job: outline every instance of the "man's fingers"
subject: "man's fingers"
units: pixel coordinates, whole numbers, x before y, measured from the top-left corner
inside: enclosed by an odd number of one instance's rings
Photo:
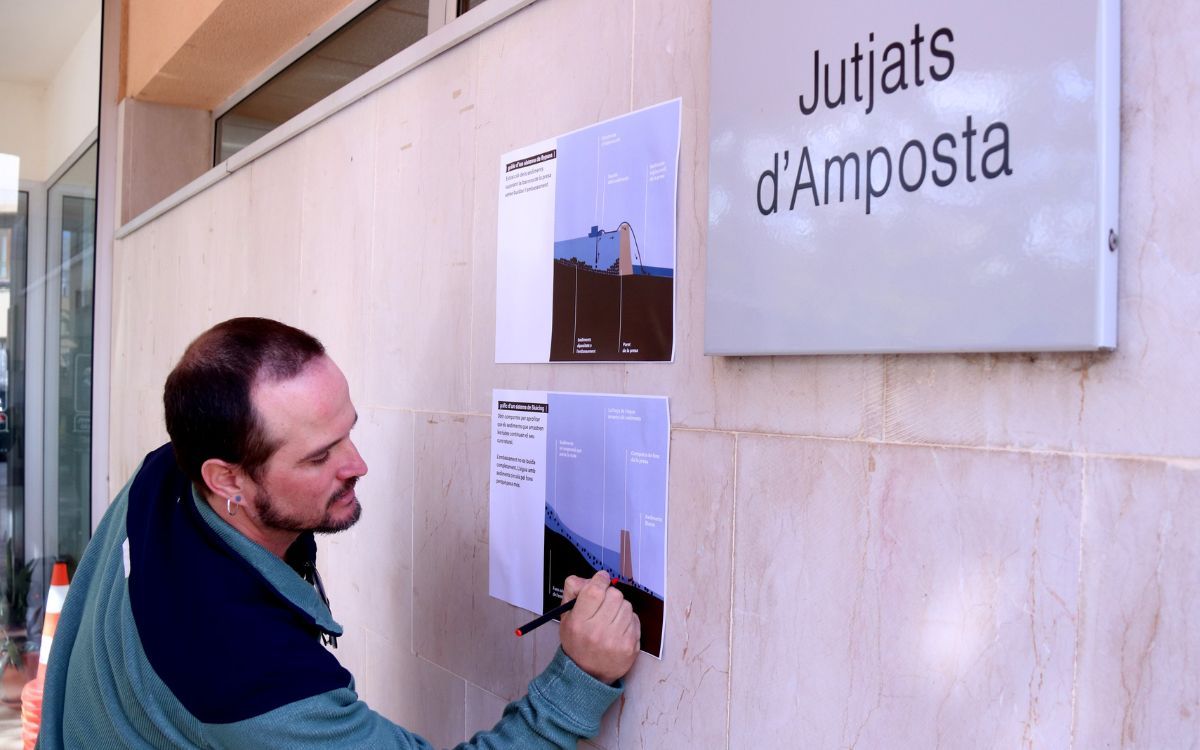
[[[637,615],[632,613],[632,607],[630,607],[630,620],[626,632],[632,634],[635,640],[640,642],[641,632],[641,624],[640,619]]]
[[[566,603],[576,598],[580,590],[587,582],[586,580],[573,575],[567,577],[564,582],[562,603]]]
[[[605,600],[607,591],[610,587],[608,574],[602,571],[587,580],[577,578],[578,584],[574,597],[577,601],[573,613],[573,617],[587,619],[594,617],[601,608]],[[564,585],[564,602],[569,600],[565,599],[566,588]]]
[[[641,625],[630,602],[626,600],[620,589],[612,586],[609,575],[601,571],[586,581],[579,579],[564,584],[564,599],[568,589],[576,595],[574,609],[565,615],[560,633],[564,652],[586,672],[606,683],[611,683],[628,672],[637,656]]]
[[[594,586],[602,591],[607,590],[611,584],[611,577],[606,570],[603,570],[598,571],[587,581],[588,585]]]
[[[610,586],[604,593],[603,601],[598,611],[595,616],[602,622],[609,623],[615,623],[622,614],[623,605],[628,603],[624,598],[622,593],[616,588]]]

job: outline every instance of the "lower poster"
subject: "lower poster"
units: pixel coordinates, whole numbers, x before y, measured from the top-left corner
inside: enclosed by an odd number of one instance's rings
[[[589,577],[599,570],[607,570],[642,622],[642,650],[661,659],[666,588],[666,536],[670,422],[666,397],[494,390],[491,464],[489,594],[539,614],[560,605],[564,580],[569,575]]]

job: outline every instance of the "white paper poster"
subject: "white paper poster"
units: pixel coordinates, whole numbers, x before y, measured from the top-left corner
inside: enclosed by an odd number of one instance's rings
[[[561,603],[563,581],[569,575],[589,577],[601,569],[608,571],[642,622],[642,651],[661,657],[666,589],[666,552],[668,457],[670,424],[666,397],[495,390],[493,402],[492,461],[490,508],[489,594],[539,614]]]
[[[673,357],[674,284],[676,245],[676,209],[681,100],[675,99],[508,153],[502,157],[499,191],[497,263],[496,362],[536,362],[670,361]]]

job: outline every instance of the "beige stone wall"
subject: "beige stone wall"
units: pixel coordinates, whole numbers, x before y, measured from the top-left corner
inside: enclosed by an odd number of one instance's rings
[[[673,419],[667,635],[664,660],[641,659],[595,745],[605,748],[1101,748],[1188,748],[1200,733],[1200,402],[1200,256],[1194,249],[1200,151],[1194,141],[1200,66],[1200,10],[1189,0],[1124,3],[1120,347],[1114,354],[711,358],[702,355],[707,189],[708,2],[541,0],[280,147],[117,244],[111,466],[114,489],[162,435],[159,395],[163,377],[190,337],[211,323],[239,313],[280,317],[316,332],[347,372],[362,420],[354,435],[372,469],[361,485],[365,520],[322,548],[335,614],[348,630],[338,652],[373,707],[446,746],[489,723],[548,659],[557,643],[553,626],[518,642],[511,633],[525,614],[486,596],[489,403],[493,387],[667,394]],[[508,150],[678,95],[684,102],[678,223],[677,360],[674,364],[513,366],[493,364],[498,157]]]
[[[214,129],[211,114],[207,111],[141,101],[129,97],[119,104],[121,138],[120,157],[120,189],[119,216],[122,223],[129,221],[202,174],[212,167]]]

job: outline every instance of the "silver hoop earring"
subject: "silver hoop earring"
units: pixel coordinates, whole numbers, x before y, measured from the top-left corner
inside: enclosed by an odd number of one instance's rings
[[[227,498],[227,511],[228,515],[232,516],[236,515],[238,507],[242,501],[241,496],[236,496]]]

